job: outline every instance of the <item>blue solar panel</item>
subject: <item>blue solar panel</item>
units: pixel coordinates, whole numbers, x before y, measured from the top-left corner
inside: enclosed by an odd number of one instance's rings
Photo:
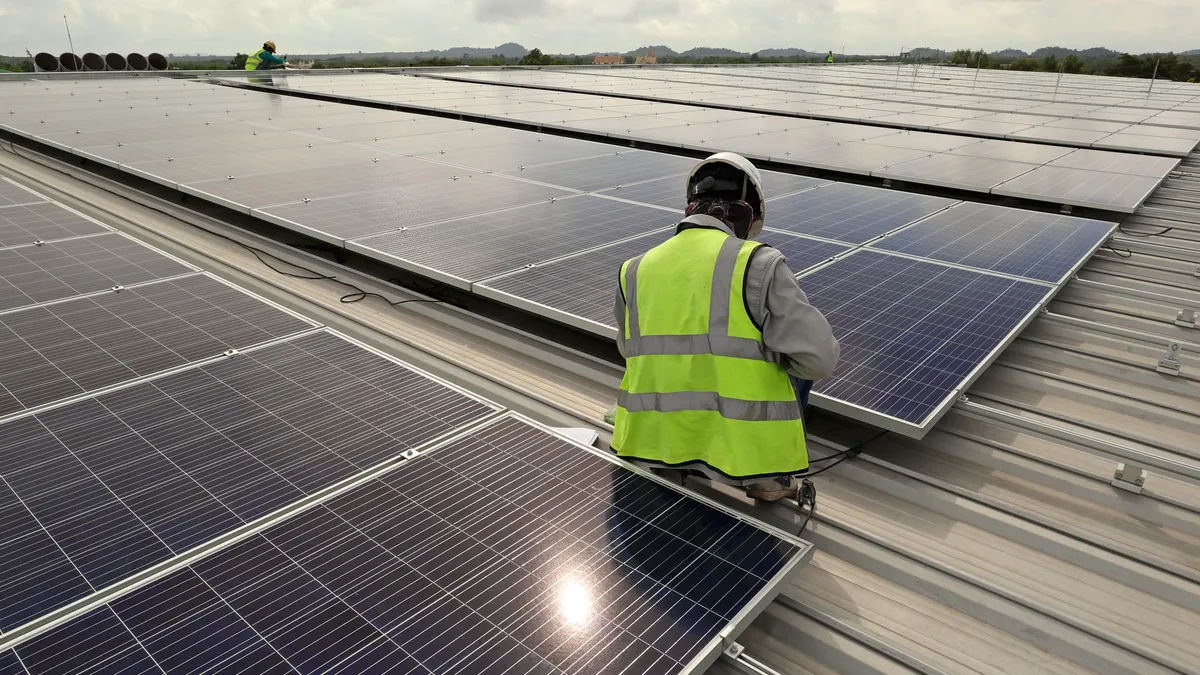
[[[1085,259],[1112,233],[1115,223],[987,205],[964,203],[872,244],[872,247],[1055,283],[1060,282]]]
[[[319,332],[165,377],[0,425],[0,629],[6,631],[227,532],[493,411],[489,406],[326,332]]]
[[[767,225],[772,228],[855,244],[861,244],[957,203],[953,200],[848,184],[833,184],[770,201],[767,211]]]
[[[764,597],[801,561],[808,547],[764,530],[636,474],[614,460],[577,447],[511,416],[423,455],[386,474],[15,647],[29,674],[151,669],[154,663],[165,672],[348,672],[662,675],[676,673],[723,648],[718,636],[747,606]]]
[[[967,383],[966,379],[998,349],[1047,297],[1052,289],[1041,285],[863,249],[799,280],[811,303],[825,314],[841,344],[841,361],[834,375],[816,384],[814,391],[826,397],[920,427]]]
[[[764,230],[756,240],[778,249],[785,257],[792,272],[798,274],[810,268],[825,262],[836,256],[849,251],[852,247],[793,234],[768,230]]]

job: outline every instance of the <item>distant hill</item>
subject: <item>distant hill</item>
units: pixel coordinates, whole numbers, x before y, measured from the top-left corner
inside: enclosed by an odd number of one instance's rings
[[[1042,59],[1049,55],[1053,55],[1059,58],[1069,55],[1075,55],[1082,58],[1116,58],[1120,56],[1120,52],[1101,47],[1078,50],[1053,46],[1055,47],[1043,47],[1033,52],[1030,56],[1037,59]]]
[[[678,56],[685,57],[699,58],[715,56],[718,57],[730,57],[747,56],[749,53],[723,48],[697,47],[685,51],[678,54]]]
[[[1004,59],[1011,59],[1024,58],[1029,56],[1029,54],[1021,50],[1010,48],[990,53],[991,58]]]
[[[291,58],[312,57],[327,59],[344,58],[358,59],[374,57],[378,58],[403,59],[459,58],[465,55],[469,58],[488,58],[497,55],[507,58],[522,58],[530,51],[520,44],[510,42],[494,47],[479,48],[475,47],[457,47],[441,50],[433,50],[414,52],[367,52],[332,54],[291,54]]]
[[[1195,50],[1191,50],[1187,51],[1181,53],[1181,55],[1190,56],[1200,56],[1200,48]]]
[[[657,57],[666,57],[677,56],[679,53],[664,45],[649,45],[624,53],[623,56],[630,58],[634,58],[645,55],[648,49],[652,49]]]
[[[758,51],[759,56],[763,58],[777,58],[805,56],[811,53],[806,50],[798,48],[786,48],[776,49],[772,48]]]

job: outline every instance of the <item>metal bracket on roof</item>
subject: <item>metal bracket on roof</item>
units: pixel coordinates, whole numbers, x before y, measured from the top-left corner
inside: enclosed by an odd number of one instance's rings
[[[125,289],[122,285],[116,285],[112,287],[109,289],[115,293],[118,293]]]
[[[401,453],[401,456],[405,459],[410,460],[416,458],[420,454],[418,450],[413,449],[409,449]]]
[[[725,656],[731,659],[738,659],[745,650],[741,644],[737,642],[732,642],[724,651]]]
[[[38,239],[39,240],[35,240],[34,245],[38,247],[43,246],[46,242],[42,240]]]
[[[885,179],[882,184],[883,187],[887,188],[891,188],[892,186],[892,181],[889,177],[889,179]]]
[[[970,400],[967,395],[963,394],[958,398],[958,402],[963,404],[970,403]]]
[[[236,348],[232,348],[225,351],[223,355],[227,357],[231,357],[236,355],[240,353]]]
[[[1197,327],[1196,318],[1197,310],[1191,309],[1179,310],[1175,323],[1179,327],[1195,329]]]
[[[1146,473],[1142,467],[1136,465],[1123,463],[1118,463],[1111,485],[1119,489],[1127,491],[1136,494],[1141,494],[1145,483]]]
[[[1166,353],[1161,357],[1156,369],[1158,373],[1176,376],[1180,375],[1180,369],[1179,354],[1181,350],[1181,344],[1173,341],[1167,348]]]
[[[1070,205],[1062,205],[1061,210],[1060,208],[1060,213],[1065,214],[1071,214],[1073,211],[1073,207]]]
[[[1198,268],[1193,272],[1193,276],[1200,277],[1200,267],[1196,267]]]

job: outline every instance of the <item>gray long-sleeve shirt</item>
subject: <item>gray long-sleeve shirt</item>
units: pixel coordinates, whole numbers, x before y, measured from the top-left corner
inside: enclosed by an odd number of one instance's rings
[[[782,253],[775,249],[765,246],[757,249],[749,260],[744,293],[747,308],[754,323],[762,329],[764,343],[775,359],[788,373],[802,380],[819,380],[832,374],[838,362],[840,348],[828,322],[818,309],[812,306],[799,286]],[[695,215],[684,219],[677,230],[699,227],[718,229],[733,237],[733,232],[724,222],[711,216]],[[618,329],[618,348],[625,355],[624,343],[626,302],[618,285],[614,310]]]

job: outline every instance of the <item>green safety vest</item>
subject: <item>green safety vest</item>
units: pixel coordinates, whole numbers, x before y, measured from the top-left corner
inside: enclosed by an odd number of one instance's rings
[[[623,458],[673,466],[701,462],[727,476],[740,479],[799,473],[809,466],[801,411],[791,379],[764,345],[761,329],[754,325],[744,301],[744,279],[752,252],[763,244],[741,240],[715,228],[692,228],[683,230],[663,244],[623,264],[619,283],[626,301],[625,330],[626,371],[621,384],[612,447]]]
[[[247,57],[245,64],[245,70],[257,70],[262,62],[263,60],[261,55],[267,51],[264,49],[260,49]]]
[[[833,63],[834,61],[834,57],[832,54],[828,54],[826,58],[826,62],[829,63]]]

